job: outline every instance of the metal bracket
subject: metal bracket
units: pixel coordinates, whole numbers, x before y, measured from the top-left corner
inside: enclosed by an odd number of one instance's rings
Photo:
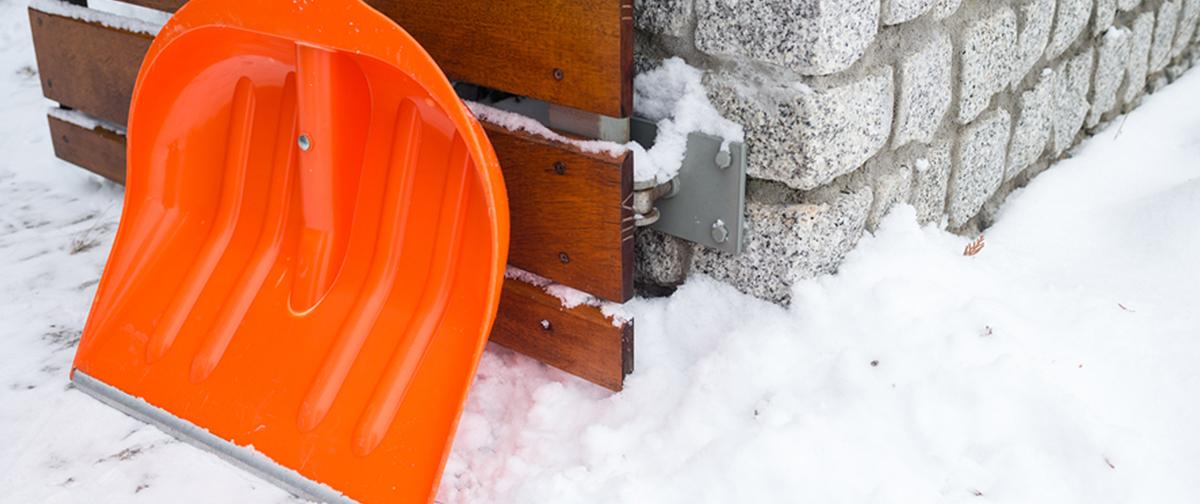
[[[686,153],[678,175],[670,183],[657,186],[635,187],[635,201],[639,191],[647,193],[645,197],[653,201],[650,214],[658,212],[650,226],[659,231],[732,254],[740,254],[746,230],[744,212],[745,207],[746,155],[744,143],[730,142],[727,152],[721,149],[723,139],[700,133],[691,133],[688,138]],[[630,132],[633,140],[647,148],[652,146],[657,135],[657,126],[653,122],[636,117],[631,121]]]

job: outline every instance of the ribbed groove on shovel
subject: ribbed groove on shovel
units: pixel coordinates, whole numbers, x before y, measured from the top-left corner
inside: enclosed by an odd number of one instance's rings
[[[212,329],[202,343],[193,361],[190,373],[191,382],[198,383],[206,380],[217,366],[254,300],[279,256],[287,227],[287,221],[293,189],[293,180],[296,169],[296,147],[294,141],[297,128],[295,73],[288,73],[281,98],[281,103],[268,205],[261,235],[255,247],[252,260],[242,272],[217,317]]]
[[[356,430],[353,446],[357,455],[366,456],[379,445],[395,417],[416,371],[437,328],[441,323],[450,295],[461,246],[467,206],[467,195],[470,189],[468,175],[473,172],[471,159],[461,138],[456,136],[450,159],[439,219],[439,232],[433,257],[438,260],[430,270],[436,275],[427,285],[416,313],[416,324],[411,319],[403,334],[412,336],[400,342],[379,382]]]
[[[111,278],[134,278],[146,272],[149,268],[138,269],[134,267],[134,259],[140,259],[145,264],[154,265],[159,263],[165,249],[165,244],[173,242],[181,231],[182,212],[174,208],[168,209],[157,206],[152,214],[149,209],[142,209],[139,216],[139,229],[144,231],[128,241],[137,244],[135,253],[120,255],[120,262],[111,266]],[[110,331],[109,324],[122,320],[116,316],[125,305],[134,285],[138,283],[135,279],[118,282],[112,289],[112,294],[98,298],[96,307],[91,312],[103,314],[94,325],[96,334],[103,334]],[[77,353],[87,355],[91,348],[100,338],[92,337],[83,337]],[[88,328],[94,327],[89,321]]]
[[[158,360],[168,351],[232,238],[238,219],[244,194],[254,114],[254,91],[252,82],[245,76],[237,81],[232,105],[225,167],[221,184],[221,194],[216,218],[207,241],[200,252],[195,263],[176,292],[155,329],[147,346],[147,362],[152,363]]]
[[[414,103],[405,99],[397,113],[380,226],[366,281],[357,300],[343,323],[337,339],[326,357],[300,410],[298,424],[301,431],[311,431],[322,421],[329,410],[365,341],[372,330],[393,288],[397,277],[407,226],[418,159],[422,121]]]

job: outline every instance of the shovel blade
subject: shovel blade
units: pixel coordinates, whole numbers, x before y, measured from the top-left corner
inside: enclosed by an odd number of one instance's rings
[[[292,491],[325,500],[336,497],[368,502],[419,502],[432,500],[464,400],[497,309],[508,242],[507,200],[497,161],[484,133],[430,57],[399,27],[358,0],[265,1],[192,0],[166,25],[146,56],[136,85],[128,130],[128,167],[124,214],[73,365],[73,379],[84,389],[177,435],[202,438],[200,445],[228,444],[218,452],[238,459]]]

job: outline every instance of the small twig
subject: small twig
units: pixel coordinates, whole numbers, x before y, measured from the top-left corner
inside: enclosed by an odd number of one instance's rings
[[[1124,125],[1126,121],[1130,114],[1124,114],[1116,132],[1115,133],[1113,139],[1116,140],[1120,135],[1123,129]]]
[[[982,233],[977,239],[967,245],[963,251],[963,255],[968,257],[977,255],[984,247],[985,245],[985,238]]]
[[[1133,313],[1137,312],[1127,307],[1121,303],[1118,303],[1118,305],[1122,310]]]

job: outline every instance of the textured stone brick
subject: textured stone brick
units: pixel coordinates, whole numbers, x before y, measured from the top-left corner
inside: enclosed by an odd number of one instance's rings
[[[959,228],[978,212],[983,205],[999,188],[1004,176],[1004,165],[1010,128],[1010,115],[1001,108],[988,113],[963,129],[956,152],[955,165],[950,177],[948,207],[949,225],[953,228]]]
[[[805,75],[827,75],[846,69],[861,57],[878,32],[880,0],[794,0],[783,2],[768,0],[696,0],[697,27],[695,36],[697,48],[708,54],[739,57],[778,64]]]
[[[896,204],[908,202],[912,193],[913,173],[910,168],[893,162],[878,162],[874,160],[866,165],[864,170],[866,178],[872,183],[873,200],[869,210],[866,222],[866,230],[874,232],[883,218]]]
[[[1058,156],[1073,144],[1075,137],[1082,127],[1089,108],[1088,97],[1094,64],[1094,50],[1090,47],[1079,54],[1059,64],[1055,71],[1057,76],[1055,85],[1054,146],[1053,153]]]
[[[1131,36],[1129,30],[1120,28],[1110,28],[1101,38],[1098,46],[1096,67],[1092,92],[1091,109],[1086,123],[1089,128],[1097,125],[1105,113],[1113,109],[1117,101],[1117,93],[1125,75]]]
[[[1153,42],[1150,50],[1149,73],[1154,73],[1163,69],[1169,60],[1171,48],[1172,48],[1180,10],[1180,4],[1176,1],[1170,1],[1162,4],[1158,12],[1157,16]]]
[[[893,108],[893,79],[891,67],[883,67],[856,81],[823,89],[814,89],[799,85],[751,87],[746,84],[743,77],[711,72],[705,80],[712,102],[725,116],[745,126],[748,146],[752,154],[747,168],[752,177],[780,181],[798,189],[813,189],[859,167],[885,144],[890,136]]]
[[[1047,59],[1054,59],[1063,53],[1083,32],[1092,13],[1093,0],[1059,0],[1055,17],[1055,26],[1050,42],[1047,47],[1046,52]]]
[[[1152,42],[1155,20],[1153,12],[1144,12],[1135,19],[1132,26],[1132,34],[1130,38],[1130,51],[1128,59],[1126,84],[1123,99],[1127,102],[1132,102],[1142,95],[1145,89],[1149,65],[1149,55]]]
[[[914,36],[904,40],[909,41],[917,40],[920,45],[908,51],[907,55],[901,58],[899,67],[895,130],[893,138],[893,146],[901,146],[911,141],[930,142],[946,114],[951,102],[951,69],[952,45],[949,37],[943,30],[933,30],[920,39]]]
[[[939,0],[883,0],[882,7],[881,22],[886,25],[892,25],[902,23],[914,19],[929,10]]]
[[[743,254],[736,256],[703,247],[696,249],[691,271],[706,274],[731,284],[746,293],[775,302],[790,301],[791,287],[797,281],[833,272],[861,237],[872,200],[872,191],[868,186],[843,191],[829,190],[817,201],[790,201],[779,203],[756,202],[753,193],[747,205],[747,216],[750,228]]]
[[[1018,100],[1018,114],[1008,155],[1005,179],[1012,179],[1023,171],[1041,156],[1050,140],[1052,129],[1052,118],[1054,110],[1055,73],[1050,69],[1044,69],[1035,87],[1022,93]]]
[[[635,282],[664,286],[672,286],[682,284],[690,267],[694,246],[691,242],[647,228],[639,228],[635,235]]]
[[[902,150],[897,157],[898,164],[913,171],[913,178],[911,202],[917,213],[918,222],[922,224],[940,221],[945,215],[948,180],[951,168],[951,157],[952,143],[947,140],[939,140],[927,148],[920,146]]]
[[[944,19],[956,13],[961,5],[962,0],[938,0],[930,10],[932,17],[937,20]]]
[[[1049,41],[1054,16],[1055,0],[1022,0],[1016,4],[1021,27],[1017,43],[1017,62],[1012,81],[1019,82],[1025,75],[1029,73],[1041,57]]]
[[[1103,32],[1113,25],[1117,7],[1117,0],[1095,0],[1095,9],[1092,26],[1092,34],[1097,35]]]
[[[1009,84],[1016,67],[1016,57],[1017,23],[1015,13],[1006,6],[991,12],[984,17],[967,26],[962,38],[959,108],[958,121],[963,124],[970,122],[986,109],[993,95]]]
[[[635,28],[649,32],[678,37],[686,36],[690,26],[693,14],[693,0],[634,0],[634,18]]]
[[[1198,22],[1200,22],[1200,0],[1182,0],[1180,19],[1171,54],[1171,58],[1178,57],[1189,47],[1196,32]]]

